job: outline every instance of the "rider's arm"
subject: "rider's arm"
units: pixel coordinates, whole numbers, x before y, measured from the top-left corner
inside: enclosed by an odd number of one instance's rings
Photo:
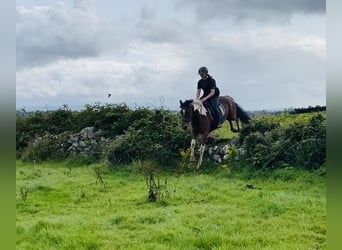
[[[205,97],[201,99],[202,103],[203,103],[210,98],[215,95],[215,88],[211,89],[210,93]]]
[[[196,96],[196,100],[199,99],[200,95],[201,89],[197,89]]]

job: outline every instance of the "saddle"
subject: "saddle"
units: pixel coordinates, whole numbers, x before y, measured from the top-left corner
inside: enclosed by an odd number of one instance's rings
[[[203,104],[202,103],[201,101],[195,100],[194,102],[193,100],[194,108],[195,112],[196,110],[201,114],[206,116],[208,115],[212,122],[214,120],[213,115],[213,107],[207,103]],[[224,107],[220,102],[219,107],[219,112],[220,120],[222,120],[222,118],[225,112],[225,108]]]
[[[204,106],[207,110],[209,116],[212,121],[214,120],[213,113],[213,107],[207,103],[205,103]],[[219,107],[219,113],[220,119],[222,122],[222,118],[225,112],[225,108],[224,107],[220,102]]]

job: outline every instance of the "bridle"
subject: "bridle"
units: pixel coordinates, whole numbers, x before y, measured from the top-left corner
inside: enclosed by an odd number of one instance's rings
[[[181,107],[181,111],[182,121],[183,128],[185,128],[185,123],[187,127],[190,126],[192,119],[192,115],[193,111],[192,108],[192,104],[188,104],[190,105],[186,107]]]

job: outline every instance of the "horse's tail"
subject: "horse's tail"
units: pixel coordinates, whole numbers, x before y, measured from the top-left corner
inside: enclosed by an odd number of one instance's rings
[[[240,119],[241,122],[245,124],[249,124],[251,119],[247,112],[242,109],[237,103],[235,103],[236,105],[237,114],[237,118]]]

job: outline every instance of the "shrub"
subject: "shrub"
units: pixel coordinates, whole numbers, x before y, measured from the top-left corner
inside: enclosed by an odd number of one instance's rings
[[[278,124],[260,120],[256,121],[250,125],[242,129],[241,133],[240,142],[246,151],[244,160],[256,169],[265,169],[281,167],[285,164],[289,164],[295,166],[299,166],[309,170],[314,170],[319,168],[326,160],[326,125],[325,118],[320,114],[312,116],[309,122],[297,122],[287,127],[283,128]]]
[[[101,105],[98,103],[94,105],[86,105],[84,110],[75,114],[75,122],[77,125],[77,132],[86,127],[93,127],[97,130],[101,129],[106,137],[114,137],[123,133],[129,127],[131,111],[128,106],[124,103],[118,104],[109,104]]]
[[[129,163],[135,160],[151,160],[156,161],[157,164],[167,167],[174,167],[180,159],[179,151],[189,145],[190,141],[190,134],[182,130],[179,125],[180,120],[178,114],[163,110],[155,110],[155,111],[152,117],[143,118],[137,121],[131,126],[126,134],[116,139],[112,144],[107,155],[108,161],[112,167],[121,163]]]
[[[312,117],[307,124],[301,124],[297,123],[287,128],[284,133],[284,137],[287,139],[285,144],[288,149],[284,156],[289,164],[300,166],[312,170],[317,169],[325,162],[326,158],[326,122],[324,117],[320,114]]]
[[[92,162],[100,160],[105,155],[111,164],[124,163],[129,163],[133,160],[137,160],[152,159],[163,165],[171,166],[179,159],[179,150],[188,145],[190,141],[190,134],[180,129],[180,117],[178,113],[165,110],[151,110],[147,108],[139,108],[131,111],[126,104],[107,104],[103,106],[99,104],[94,105],[86,105],[85,110],[78,112],[71,112],[65,104],[62,108],[56,111],[42,112],[38,111],[23,115],[17,114],[17,131],[16,141],[17,156],[22,158],[27,161],[40,161],[66,158],[69,157],[71,161]],[[105,142],[99,141],[95,138],[84,138],[71,142],[64,134],[72,135],[76,136],[86,129],[91,128],[95,131],[101,131],[101,137],[105,138]],[[111,141],[111,147],[107,147],[108,141]],[[82,139],[82,146],[78,145]],[[92,142],[96,139],[96,143]]]
[[[257,120],[250,125],[242,129],[240,137],[240,142],[243,146],[246,152],[243,158],[256,169],[267,168],[273,167],[274,164],[276,164],[277,157],[276,156],[279,149],[279,141],[277,141],[281,135],[281,131],[279,123],[274,123],[267,121]]]
[[[22,155],[22,160],[25,161],[38,162],[48,160],[62,160],[66,158],[68,154],[68,145],[66,142],[70,132],[66,132],[58,135],[46,134],[44,136],[38,137],[25,148]]]
[[[239,140],[242,145],[246,137],[253,133],[257,132],[263,135],[267,132],[280,128],[280,124],[278,122],[274,122],[266,120],[259,119],[255,119],[250,125],[243,127],[243,128],[240,133]]]
[[[71,161],[85,163],[92,163],[106,158],[112,168],[122,163],[130,163],[137,160],[150,160],[161,166],[169,169],[184,165],[184,161],[179,152],[189,147],[191,138],[190,132],[180,129],[180,113],[161,109],[153,110],[147,108],[129,109],[126,104],[85,105],[85,110],[78,112],[71,112],[67,105],[55,111],[23,113],[17,113],[16,120],[16,155],[26,161],[63,160],[67,158]],[[235,148],[239,153],[237,158],[235,154],[228,155],[229,163],[234,164],[240,163],[251,166],[254,170],[276,168],[286,165],[298,166],[311,170],[317,170],[326,160],[326,120],[321,114],[311,115],[311,120],[304,119],[293,124],[284,126],[269,119],[257,118],[250,124],[242,128],[239,139],[239,145]],[[78,138],[77,143],[69,141],[71,135],[78,135],[91,128],[94,133],[102,132],[92,137]],[[82,145],[77,144],[82,140]],[[212,164],[208,162],[208,166]]]

